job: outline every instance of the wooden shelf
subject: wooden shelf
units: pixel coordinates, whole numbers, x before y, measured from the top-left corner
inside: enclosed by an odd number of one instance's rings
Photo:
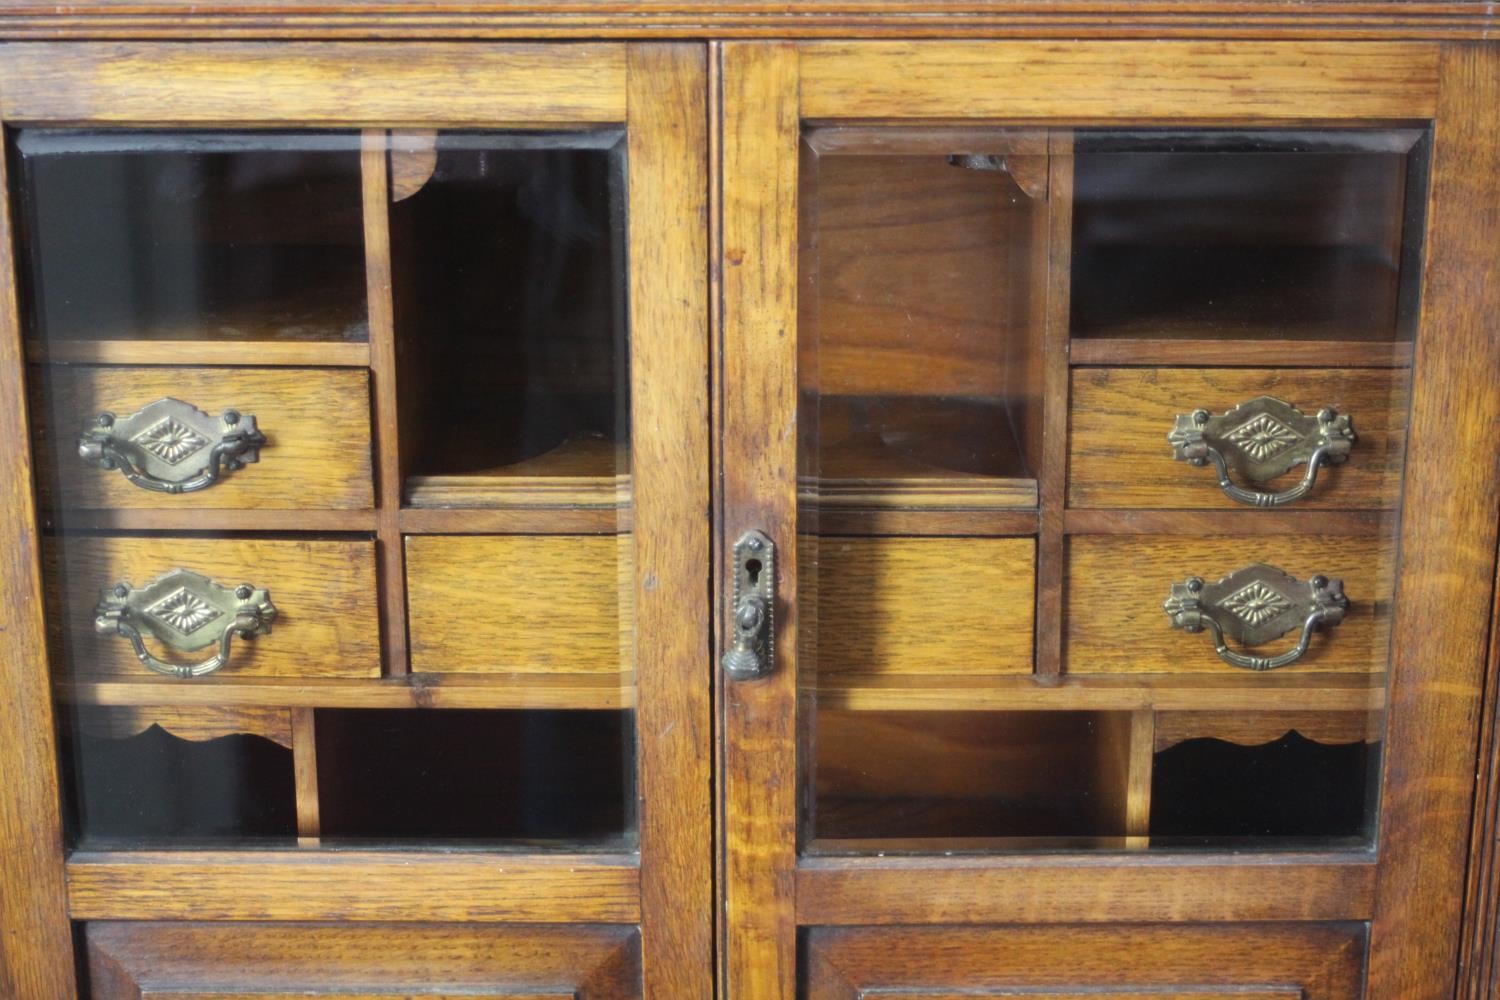
[[[507,465],[457,474],[408,475],[405,480],[405,507],[415,510],[477,510],[518,509],[579,511],[592,510],[612,513],[631,506],[631,482],[628,451],[595,435],[572,438],[537,456]]]
[[[236,706],[357,708],[623,709],[633,707],[635,692],[633,672],[582,674],[580,673],[453,675],[414,674],[384,679],[237,679],[231,676],[201,678],[187,681],[164,677],[61,681],[56,686],[57,697],[66,703],[85,705],[146,706],[158,705],[223,707]]]
[[[122,508],[101,509],[65,508],[47,512],[44,526],[47,530],[146,531],[226,531],[371,532],[375,530],[377,513],[373,510],[185,508],[180,509]]]
[[[370,364],[370,348],[368,342],[335,340],[163,339],[101,339],[93,340],[27,341],[26,360],[36,363],[139,365],[196,365],[328,367],[364,367]]]
[[[1115,366],[1322,367],[1348,368],[1363,367],[1410,367],[1414,351],[1411,341],[1331,340],[1280,339],[1278,330],[1266,330],[1266,337],[1210,338],[1206,331],[1196,336],[1170,337],[1073,337],[1069,343],[1069,355],[1072,365]]]
[[[851,710],[892,711],[973,711],[1046,710],[1129,711],[1137,709],[1227,711],[1243,710],[1350,711],[1379,711],[1385,706],[1385,675],[1243,673],[1216,675],[1068,676],[1055,685],[1042,684],[1032,675],[997,676],[935,675],[880,676],[844,674],[821,677],[815,691],[804,690],[804,696],[815,694],[818,707]]]

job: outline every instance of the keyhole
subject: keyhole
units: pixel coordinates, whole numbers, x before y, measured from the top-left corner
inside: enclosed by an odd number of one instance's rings
[[[762,568],[762,562],[758,559],[748,559],[744,567],[752,587],[758,585],[758,578]]]

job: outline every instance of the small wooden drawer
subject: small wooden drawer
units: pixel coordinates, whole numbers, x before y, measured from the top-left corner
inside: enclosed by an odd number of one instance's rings
[[[1071,674],[1118,673],[1246,673],[1220,660],[1208,633],[1192,634],[1173,628],[1162,606],[1175,585],[1196,577],[1212,584],[1237,570],[1259,564],[1274,566],[1302,582],[1320,574],[1341,581],[1350,606],[1341,624],[1319,628],[1302,658],[1274,672],[1380,672],[1387,664],[1396,561],[1393,540],[1366,537],[1272,536],[1209,537],[1076,535],[1068,540],[1065,618],[1065,670]],[[1270,656],[1296,645],[1300,627],[1245,652]]]
[[[214,607],[196,591],[209,584],[189,580],[181,590],[170,584],[148,591],[152,582],[184,570],[230,591],[245,583],[272,606],[265,634],[232,637],[226,662],[212,673],[223,677],[378,677],[380,644],[373,542],[365,541],[226,539],[93,535],[50,539],[46,549],[48,618],[60,668],[72,676],[156,677],[135,654],[130,637],[113,629],[102,631],[95,625],[113,588],[121,582],[143,596],[130,612],[145,647],[158,659],[186,666],[203,663],[216,652],[218,641],[190,649],[169,649],[162,635],[183,641],[219,636],[236,618],[233,608]]]
[[[1391,509],[1399,504],[1408,404],[1409,370],[1320,370],[1264,369],[1081,368],[1073,370],[1067,495],[1069,506],[1080,508],[1246,509],[1221,491],[1212,464],[1200,467],[1175,458],[1168,436],[1179,416],[1201,409],[1216,417],[1263,395],[1286,401],[1311,418],[1326,407],[1348,417],[1356,438],[1343,464],[1321,466],[1311,493],[1291,503],[1288,509]],[[1282,491],[1300,481],[1307,463],[1259,484],[1231,468],[1230,476],[1238,485],[1263,491]],[[1294,444],[1291,433],[1270,424],[1271,434],[1248,443],[1270,461],[1278,449]]]
[[[960,997],[1024,997],[1030,1000],[1356,1000],[1362,993],[1365,950],[1364,927],[1356,924],[1181,924],[1169,926],[862,927],[810,929],[807,941],[806,1000],[847,1000],[876,996],[893,1000],[956,1000]]]
[[[801,536],[798,551],[799,663],[822,674],[903,675],[970,675],[1027,674],[1033,670],[1035,539],[1028,537],[969,538],[833,537]]]
[[[538,674],[561,673],[625,673],[633,663],[633,539],[631,535],[575,536],[409,536],[406,541],[408,614],[412,672]]]
[[[31,369],[32,407],[42,503],[66,508],[245,509],[371,509],[373,502],[368,374],[362,369],[253,369],[149,367],[36,366]],[[253,419],[265,442],[258,448],[258,460],[236,470],[222,472],[210,486],[172,495],[135,485],[117,469],[104,469],[79,457],[79,434],[96,426],[99,413],[112,413],[118,422],[164,399],[181,400],[217,423],[227,410]],[[184,440],[196,448],[177,458],[175,452],[163,452],[183,474],[197,473],[209,461],[212,435],[191,430],[170,441],[142,438],[171,417],[139,420],[122,446],[138,456],[144,447],[168,448]]]
[[[639,934],[634,927],[580,925],[567,927],[403,924],[347,925],[298,923],[172,923],[148,922],[90,922],[85,930],[92,1000],[314,1000],[394,1000],[629,1000],[640,996]]]

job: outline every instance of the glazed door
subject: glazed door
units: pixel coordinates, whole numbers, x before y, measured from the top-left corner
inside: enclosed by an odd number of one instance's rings
[[[81,997],[387,995],[709,996],[711,985],[708,507],[706,50],[696,45],[15,45],[0,50],[8,213],[4,356],[7,483],[17,483],[3,544],[19,556],[6,591],[6,745],[29,748],[4,792],[7,997],[42,1000],[73,996],[76,940]]]
[[[1483,643],[1452,636],[1488,613],[1496,469],[1455,464],[1452,456],[1494,454],[1496,341],[1476,305],[1494,263],[1496,153],[1488,101],[1500,93],[1499,60],[1487,49],[1425,45],[914,43],[725,44],[722,48],[721,648],[724,982],[729,998],[993,996],[1310,997],[1441,997],[1451,993]]]

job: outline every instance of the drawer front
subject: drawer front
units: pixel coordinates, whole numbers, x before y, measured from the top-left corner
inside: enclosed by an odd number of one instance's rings
[[[640,996],[639,932],[628,926],[571,926],[567,927],[381,924],[371,925],[120,922],[95,922],[85,928],[92,1000],[313,1000],[394,1000],[626,1000]]]
[[[103,596],[120,581],[145,595],[129,613],[139,625],[145,647],[155,656],[174,664],[190,665],[205,662],[218,646],[173,650],[162,637],[184,643],[193,641],[180,629],[202,623],[191,635],[219,634],[234,616],[198,591],[208,585],[185,579],[182,595],[171,584],[148,596],[146,589],[154,580],[182,569],[230,590],[244,583],[264,592],[274,610],[268,633],[232,639],[227,661],[213,673],[226,677],[370,677],[379,675],[379,637],[373,543],[369,541],[210,539],[102,535],[52,540],[47,547],[48,617],[62,668],[73,676],[155,676],[135,655],[129,637],[116,631],[98,632],[95,623]]]
[[[303,369],[147,368],[78,366],[34,369],[32,403],[37,441],[38,478],[44,503],[71,508],[244,509],[370,509],[373,504],[369,386],[366,370]],[[120,471],[97,467],[78,456],[78,438],[104,411],[115,415],[117,423],[165,397],[180,400],[217,421],[226,410],[253,418],[264,439],[255,462],[221,473],[212,485],[191,492],[168,494],[134,485]],[[165,451],[174,473],[194,474],[206,464],[211,445],[201,433],[187,440],[198,448],[177,459],[175,451]],[[140,438],[169,417],[148,417],[124,434],[127,449],[173,445]]]
[[[1207,633],[1191,634],[1173,628],[1162,606],[1173,586],[1196,576],[1211,584],[1235,571],[1258,563],[1271,564],[1303,582],[1318,574],[1341,580],[1350,605],[1341,624],[1319,628],[1301,659],[1276,671],[1378,672],[1386,667],[1396,564],[1394,541],[1388,538],[1327,537],[1259,537],[1079,536],[1069,538],[1066,565],[1065,668],[1068,673],[1239,673],[1238,669],[1220,660]],[[1296,645],[1299,628],[1247,651],[1260,655],[1273,655]]]
[[[1288,1000],[1357,1000],[1362,986],[1366,934],[1360,925],[1184,925],[1131,927],[1089,926],[978,928],[953,927],[813,928],[808,936],[807,1000],[849,1000],[872,996],[933,1000],[961,997],[1022,997],[1035,1000]]]
[[[1031,538],[865,538],[804,536],[799,539],[799,641],[802,667],[829,673],[877,675],[1024,674],[1031,672],[1034,607],[1035,540]]]
[[[629,670],[633,657],[633,538],[626,536],[410,536],[406,541],[408,614],[412,671],[439,673],[620,673]]]
[[[1081,508],[1245,509],[1221,491],[1212,466],[1197,467],[1176,459],[1167,438],[1178,416],[1201,408],[1215,417],[1258,397],[1269,396],[1291,404],[1312,418],[1323,407],[1348,416],[1357,438],[1343,464],[1322,466],[1312,493],[1292,503],[1291,508],[1346,509],[1392,509],[1399,503],[1405,437],[1408,373],[1403,370],[1118,369],[1093,368],[1073,371],[1068,483],[1068,505]],[[1307,463],[1260,485],[1232,469],[1230,475],[1239,485],[1264,491],[1282,491],[1300,481]],[[1273,451],[1283,445],[1274,439],[1257,446]]]

